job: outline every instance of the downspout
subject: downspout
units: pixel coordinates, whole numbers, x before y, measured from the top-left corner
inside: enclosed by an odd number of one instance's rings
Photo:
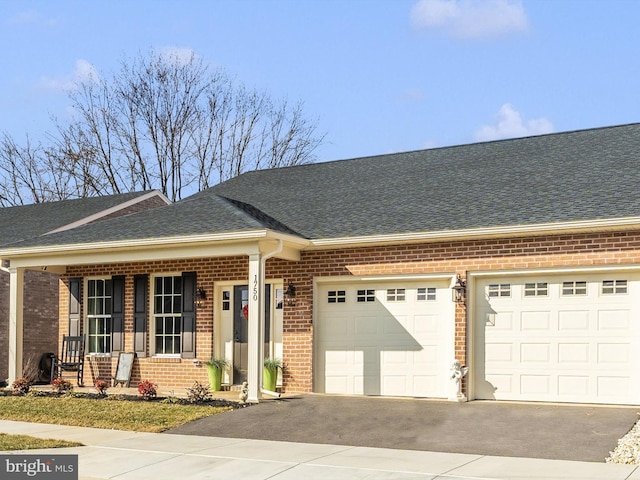
[[[266,305],[265,298],[265,292],[266,278],[265,273],[267,260],[282,252],[283,248],[283,240],[279,239],[276,249],[261,256],[259,287],[260,296],[259,309],[260,332],[259,357],[264,363],[265,325],[265,309]],[[259,389],[261,393],[277,397],[280,397],[279,393],[263,389],[263,369],[259,368]]]

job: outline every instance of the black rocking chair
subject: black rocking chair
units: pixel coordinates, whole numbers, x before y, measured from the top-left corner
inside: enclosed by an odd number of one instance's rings
[[[84,360],[85,336],[64,336],[63,339],[61,356],[52,363],[52,370],[51,374],[52,380],[57,377],[62,377],[64,372],[73,372],[77,374],[77,385],[81,387],[83,384]]]

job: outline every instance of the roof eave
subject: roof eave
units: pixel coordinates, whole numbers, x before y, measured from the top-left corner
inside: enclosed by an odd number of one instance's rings
[[[82,243],[5,248],[0,249],[0,259],[12,259],[45,256],[49,257],[54,256],[64,257],[68,255],[74,255],[98,252],[112,252],[116,258],[119,252],[125,251],[162,250],[168,251],[175,248],[196,247],[200,245],[206,245],[217,244],[221,245],[237,243],[256,242],[267,240],[282,240],[288,245],[297,250],[301,250],[308,245],[308,241],[299,237],[266,229],[257,230],[184,236],[132,239],[103,242]]]
[[[321,249],[345,247],[351,248],[362,246],[384,245],[403,243],[455,241],[526,236],[535,236],[620,231],[640,229],[640,217],[626,217],[624,218],[580,221],[507,226],[484,227],[468,229],[402,233],[385,235],[326,238],[311,240],[310,245],[307,249]]]

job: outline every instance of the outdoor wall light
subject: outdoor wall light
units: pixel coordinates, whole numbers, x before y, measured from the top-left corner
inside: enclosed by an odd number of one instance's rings
[[[295,305],[296,289],[296,287],[291,283],[293,282],[289,281],[287,288],[284,294],[285,300],[287,305],[290,306]]]
[[[196,290],[196,307],[199,308],[203,306],[204,301],[207,297],[206,292],[203,287],[198,286]]]
[[[466,303],[466,281],[462,280],[460,274],[457,275],[456,284],[452,288],[452,300],[456,303]]]

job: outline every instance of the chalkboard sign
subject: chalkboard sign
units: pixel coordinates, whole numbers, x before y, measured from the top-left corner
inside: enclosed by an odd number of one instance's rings
[[[119,354],[115,377],[114,378],[113,386],[123,383],[125,387],[129,387],[130,383],[133,361],[135,356],[135,352],[121,352]]]

